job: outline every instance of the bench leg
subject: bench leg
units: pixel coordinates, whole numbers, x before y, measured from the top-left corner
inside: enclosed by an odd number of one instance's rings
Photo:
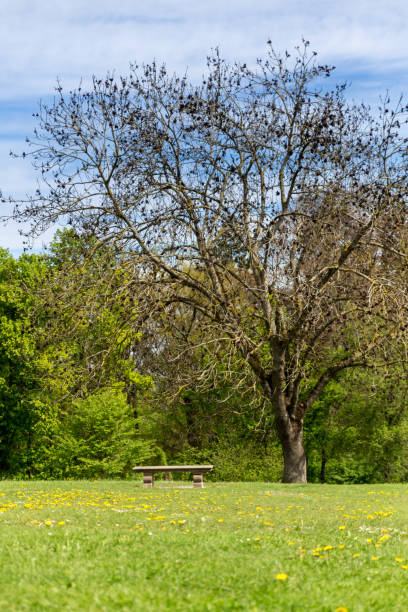
[[[203,476],[200,472],[200,474],[193,474],[193,486],[196,488],[202,488],[204,487],[203,482]]]
[[[152,473],[145,473],[143,474],[143,478],[144,486],[147,487],[153,487],[154,483],[154,474]]]

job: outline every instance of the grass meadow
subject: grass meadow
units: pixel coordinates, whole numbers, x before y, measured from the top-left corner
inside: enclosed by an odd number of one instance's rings
[[[187,483],[157,483],[153,489],[143,489],[141,481],[43,482],[0,481],[0,611],[58,610],[108,612],[115,610],[168,611],[267,611],[278,610],[352,612],[377,610],[400,611],[408,609],[408,485],[286,485],[266,483],[207,483],[205,489],[184,488]]]

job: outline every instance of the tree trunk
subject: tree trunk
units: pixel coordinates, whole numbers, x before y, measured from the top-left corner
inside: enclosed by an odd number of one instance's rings
[[[321,455],[321,463],[320,478],[320,482],[325,484],[326,470],[327,456],[325,448],[322,448]]]
[[[306,458],[303,443],[303,421],[291,422],[289,419],[287,422],[278,424],[278,432],[282,446],[284,462],[284,467],[282,481],[284,483],[307,483]]]
[[[282,447],[284,464],[282,483],[307,483],[306,458],[303,443],[303,419],[306,409],[306,405],[297,404],[286,396],[288,386],[286,376],[286,367],[287,347],[279,343],[271,343],[273,356],[274,368],[268,381],[271,392],[271,403],[274,409],[275,424]]]

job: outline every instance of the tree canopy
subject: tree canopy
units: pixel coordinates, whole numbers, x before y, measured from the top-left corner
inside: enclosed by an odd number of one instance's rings
[[[133,277],[127,291],[138,296],[139,319],[150,333],[173,335],[174,378],[184,385],[183,355],[199,348],[207,357],[200,361],[199,381],[210,381],[221,359],[230,380],[254,386],[270,407],[284,452],[284,482],[305,482],[306,460],[303,445],[303,423],[306,414],[331,380],[350,367],[383,367],[406,360],[407,297],[407,141],[401,129],[408,109],[401,101],[393,108],[387,97],[378,112],[347,101],[344,85],[331,86],[332,67],[320,64],[305,42],[293,56],[277,54],[271,45],[255,67],[225,62],[216,51],[208,59],[208,71],[198,85],[185,76],[169,75],[164,66],[132,64],[129,76],[94,78],[91,89],[64,92],[61,86],[53,104],[39,108],[37,129],[28,152],[44,183],[29,201],[16,203],[15,217],[32,223],[32,232],[41,232],[52,222],[65,220],[79,236],[95,237],[93,252],[107,244],[125,258]],[[159,340],[155,349],[157,357],[165,350]],[[384,346],[392,339],[392,352],[384,354]]]

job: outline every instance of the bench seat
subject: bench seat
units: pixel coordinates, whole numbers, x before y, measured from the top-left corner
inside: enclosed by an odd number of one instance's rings
[[[144,487],[153,487],[154,483],[154,474],[157,473],[180,472],[191,472],[193,475],[193,483],[194,487],[203,488],[203,473],[213,470],[213,465],[167,465],[163,466],[136,466],[132,468],[135,473],[143,473]]]

